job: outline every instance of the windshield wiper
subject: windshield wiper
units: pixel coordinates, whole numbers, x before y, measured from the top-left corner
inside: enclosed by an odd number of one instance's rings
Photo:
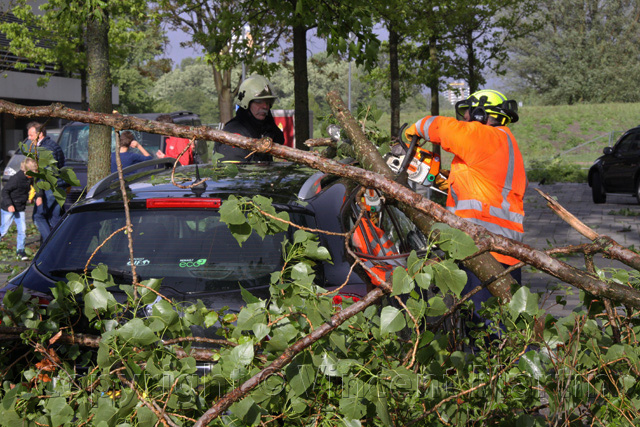
[[[118,281],[122,281],[133,282],[133,276],[130,270],[121,270],[112,268],[108,268],[107,273],[113,276],[114,280]],[[50,270],[48,274],[54,275],[60,277],[66,277],[66,274],[71,273],[84,274],[84,268],[76,267],[68,268]],[[141,276],[138,274],[136,274],[137,280],[139,283],[141,280]]]

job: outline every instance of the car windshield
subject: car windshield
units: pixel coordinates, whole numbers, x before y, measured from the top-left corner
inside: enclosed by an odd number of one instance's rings
[[[241,247],[215,211],[207,210],[154,209],[150,210],[132,210],[134,261],[139,279],[164,278],[163,287],[168,286],[178,293],[214,292],[237,290],[239,284],[246,288],[268,285],[271,273],[280,269],[282,264],[281,243],[285,236],[281,234],[261,238],[254,233]],[[38,254],[35,264],[42,273],[57,280],[64,279],[68,272],[82,272],[87,262],[94,253],[90,265],[106,264],[111,271],[124,273],[118,283],[125,283],[131,271],[127,236],[123,231],[117,232],[126,224],[122,210],[81,211],[69,215]],[[111,239],[104,241],[115,232]]]
[[[67,125],[63,130],[59,137],[58,142],[64,153],[67,160],[74,160],[88,162],[88,148],[89,124],[80,124],[78,125]],[[132,130],[131,131],[134,135],[135,140],[139,142],[151,155],[161,148],[162,136],[158,134],[153,134]],[[115,151],[115,132],[111,133],[111,151]]]

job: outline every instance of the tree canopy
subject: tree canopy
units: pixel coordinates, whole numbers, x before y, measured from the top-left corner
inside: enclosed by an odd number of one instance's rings
[[[638,102],[640,94],[631,88],[638,87],[640,76],[640,65],[637,60],[640,50],[640,33],[639,29],[640,5],[637,1],[616,0],[603,2],[597,0],[577,1],[571,0],[560,2],[546,0],[539,2],[539,10],[528,19],[540,19],[544,24],[542,29],[510,44],[511,57],[509,68],[516,82],[522,90],[533,92],[546,104],[559,104],[615,102]]]

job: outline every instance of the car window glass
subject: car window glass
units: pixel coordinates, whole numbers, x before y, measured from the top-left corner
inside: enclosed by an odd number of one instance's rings
[[[221,222],[218,214],[209,210],[153,210],[132,210],[134,261],[137,273],[143,280],[151,278],[164,278],[163,284],[182,292],[194,292],[238,290],[240,285],[246,288],[268,285],[271,273],[280,269],[282,264],[281,243],[285,235],[266,236],[263,240],[254,233],[241,247],[230,232],[226,224]],[[117,231],[126,225],[122,211],[101,211],[79,212],[67,217],[38,255],[36,263],[39,270],[50,277],[63,279],[68,271],[82,271],[93,253],[91,265],[106,264],[112,269],[126,272],[131,270],[127,237],[125,233]],[[110,240],[106,239],[117,232]]]
[[[639,134],[632,133],[634,134],[629,134],[623,137],[618,143],[616,147],[616,152],[619,154],[626,154],[634,152],[637,152],[640,148],[638,144],[638,138]]]
[[[66,126],[63,130],[59,138],[58,143],[62,149],[66,159],[71,160],[88,161],[88,147],[89,125],[74,125],[72,126]]]
[[[88,158],[89,125],[74,125],[65,127],[60,136],[58,142],[64,153],[66,159],[87,162]],[[132,130],[131,131],[134,135],[135,140],[141,143],[144,148],[154,157],[156,151],[162,148],[162,136],[158,134],[154,134]],[[116,142],[115,137],[115,132],[111,133],[111,152],[115,151]]]

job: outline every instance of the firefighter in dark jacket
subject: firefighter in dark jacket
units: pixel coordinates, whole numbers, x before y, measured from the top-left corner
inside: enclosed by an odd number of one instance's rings
[[[1,215],[0,238],[4,237],[7,233],[12,223],[15,222],[17,230],[16,255],[24,261],[28,258],[24,250],[24,245],[26,234],[26,223],[25,212],[33,179],[25,174],[26,171],[37,172],[38,166],[35,159],[27,157],[22,163],[19,171],[9,179],[2,190],[0,205]]]
[[[252,75],[243,81],[239,88],[236,102],[238,106],[235,117],[224,125],[223,131],[229,132],[252,138],[270,137],[274,143],[284,144],[284,134],[277,126],[270,110],[276,98],[267,79],[260,75]],[[214,152],[225,155],[222,161],[246,162],[273,161],[271,154],[255,152],[251,155],[251,151],[216,142]]]

